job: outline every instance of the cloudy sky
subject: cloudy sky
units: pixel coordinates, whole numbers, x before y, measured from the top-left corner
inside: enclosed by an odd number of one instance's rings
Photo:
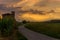
[[[11,6],[16,7],[22,7],[22,9],[28,9],[33,8],[40,9],[37,7],[43,7],[47,6],[52,7],[60,7],[60,0],[0,0],[0,6],[3,8],[7,6],[8,7],[13,7]]]
[[[54,18],[57,18],[60,19],[59,17],[60,15],[59,12],[60,12],[60,0],[0,0],[0,14],[2,14],[2,12],[7,12],[11,10],[17,10],[20,11],[20,10],[26,10],[27,11],[32,9],[32,10],[36,10],[39,11],[41,10],[44,11],[45,13],[51,10],[54,10],[55,11],[55,14],[49,14],[47,13],[48,14],[43,16],[42,15],[35,15],[35,14],[33,15],[32,13],[31,16],[33,16],[33,17],[30,17],[30,16],[26,17],[25,15],[29,15],[29,13],[31,13],[31,12],[28,12],[28,14],[26,14],[26,12],[24,13],[25,14],[20,16],[21,15],[17,16],[19,20],[21,16],[22,16],[23,19],[26,20],[27,18],[29,18],[28,20],[30,20],[32,18],[32,20],[39,21],[39,20],[47,20],[48,19],[49,20],[49,19],[54,19]],[[20,8],[17,9],[16,7],[21,7],[21,9]],[[35,20],[36,18],[35,17],[37,17],[38,18],[38,20]],[[45,17],[49,17],[46,19]],[[17,12],[16,14],[18,14]],[[52,16],[51,18],[50,16]],[[14,9],[14,8],[16,8]],[[37,12],[38,13],[38,12]],[[58,16],[59,15],[59,16]],[[30,17],[30,18],[29,18]],[[24,18],[25,18],[25,19]],[[41,19],[40,19],[41,18]]]

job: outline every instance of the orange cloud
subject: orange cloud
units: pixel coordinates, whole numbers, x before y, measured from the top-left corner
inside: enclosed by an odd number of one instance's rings
[[[17,16],[17,20],[21,21],[24,20],[32,22],[41,22],[49,20],[60,20],[60,14],[58,13],[52,13],[48,14],[50,13],[45,13],[45,15],[42,15],[37,13],[35,14],[31,12],[27,12],[22,14],[21,14]]]
[[[42,1],[40,0],[22,0],[22,1],[15,4],[14,7],[26,6],[32,6],[38,2]]]
[[[37,22],[46,21],[51,19],[51,16],[47,14],[45,15],[36,14],[29,12],[23,14],[19,16],[18,15],[18,19],[23,20],[34,22]]]

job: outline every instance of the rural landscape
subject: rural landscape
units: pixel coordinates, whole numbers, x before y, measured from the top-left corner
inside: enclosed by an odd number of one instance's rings
[[[60,0],[0,0],[0,40],[60,40]]]

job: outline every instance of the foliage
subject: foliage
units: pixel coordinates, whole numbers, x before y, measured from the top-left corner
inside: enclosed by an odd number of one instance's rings
[[[10,35],[12,30],[13,30],[13,24],[14,22],[12,18],[3,18],[1,24],[2,24],[1,27],[1,34],[5,36],[9,36]]]
[[[10,38],[9,40],[11,39],[11,40],[15,40],[15,38],[18,38],[18,39],[16,39],[16,40],[20,40],[21,38],[22,40],[27,40],[23,35],[20,34],[18,31],[18,29],[17,26],[19,26],[19,23],[15,21],[15,19],[11,17],[5,17],[2,20],[0,20],[0,31],[1,31],[1,34],[0,35],[2,35],[2,37],[12,37],[12,39]],[[15,34],[15,31],[16,31],[16,34]],[[17,31],[16,30],[17,30]],[[14,34],[15,34],[15,35]],[[19,36],[18,36],[19,35]]]
[[[28,22],[24,20],[23,19],[22,23],[25,24]]]
[[[19,40],[27,40],[24,36],[17,31],[16,36],[18,39]]]

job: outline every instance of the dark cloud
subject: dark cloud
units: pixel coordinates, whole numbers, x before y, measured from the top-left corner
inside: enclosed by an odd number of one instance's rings
[[[0,4],[8,4],[18,2],[22,0],[0,0]]]
[[[19,1],[23,1],[21,0],[0,0],[0,11],[5,11],[16,10],[12,7],[9,7],[9,6],[19,2]]]

